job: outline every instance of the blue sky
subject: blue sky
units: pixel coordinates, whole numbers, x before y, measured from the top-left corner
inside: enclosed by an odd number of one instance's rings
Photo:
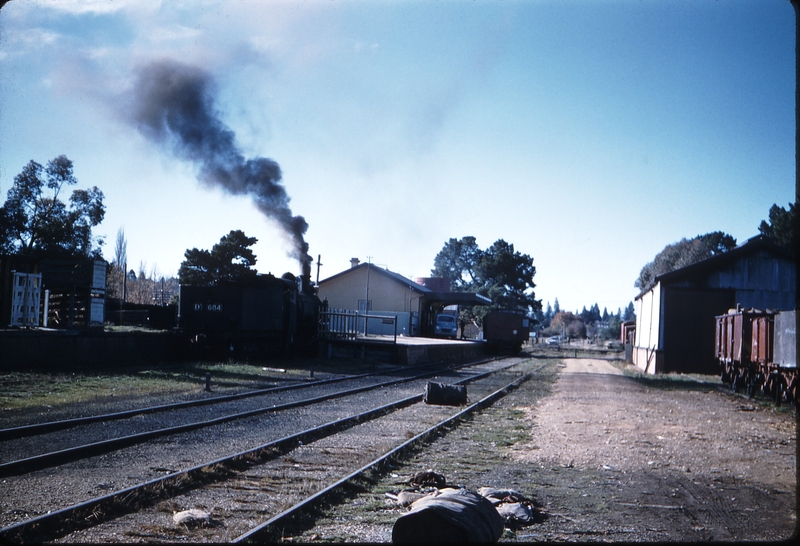
[[[795,198],[795,17],[789,0],[449,1],[229,1],[165,2],[143,0],[41,1],[14,0],[0,9],[0,201],[28,160],[44,163],[62,153],[73,160],[80,187],[98,186],[106,196],[107,214],[95,234],[106,236],[105,257],[111,261],[117,229],[125,228],[129,267],[174,276],[188,247],[209,248],[233,228],[256,237],[257,270],[277,274],[299,271],[283,232],[245,196],[233,196],[197,180],[198,166],[174,155],[167,146],[148,140],[131,122],[126,101],[141,67],[164,58],[203,70],[214,83],[216,111],[245,158],[266,157],[279,163],[293,214],[303,216],[309,224],[305,237],[311,256],[322,255],[321,279],[342,271],[354,256],[410,277],[429,277],[435,256],[449,238],[473,235],[483,249],[501,237],[535,259],[536,297],[571,311],[596,303],[613,311],[635,299],[638,271],[667,244],[710,231],[725,231],[741,242],[755,235],[773,202],[785,207]]]

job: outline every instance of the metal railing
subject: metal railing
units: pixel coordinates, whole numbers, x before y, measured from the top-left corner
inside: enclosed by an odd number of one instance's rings
[[[398,317],[394,315],[381,315],[347,309],[335,309],[327,311],[320,312],[319,333],[321,339],[343,339],[354,340],[358,338],[389,336],[385,332],[387,324],[392,331],[393,343],[396,343],[397,337]],[[380,321],[380,326],[375,325],[375,321]],[[372,333],[369,332],[372,327]]]

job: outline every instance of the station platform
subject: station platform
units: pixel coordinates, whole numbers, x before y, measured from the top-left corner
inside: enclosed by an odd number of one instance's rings
[[[421,337],[389,336],[372,335],[365,337],[360,337],[353,339],[329,339],[320,341],[320,356],[330,358],[361,358],[384,361],[406,366],[434,362],[472,358],[484,355],[487,345],[481,340],[459,340]]]
[[[41,329],[0,329],[0,370],[44,368],[59,369],[79,365],[105,365],[109,363],[124,365],[146,362],[173,362],[187,359],[185,349],[171,332],[164,331],[135,331],[107,332],[100,330],[85,330]],[[368,335],[347,339],[328,339],[319,341],[318,358],[358,358],[404,366],[478,357],[484,354],[486,345],[482,340],[459,340],[417,337]]]

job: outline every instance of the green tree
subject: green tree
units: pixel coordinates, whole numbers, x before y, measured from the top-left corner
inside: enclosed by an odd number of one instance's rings
[[[450,238],[435,258],[431,275],[450,278],[452,291],[477,293],[489,297],[494,303],[490,306],[477,306],[470,310],[464,310],[462,317],[468,320],[476,319],[480,323],[484,315],[492,308],[517,309],[533,312],[541,310],[541,302],[535,299],[533,278],[536,272],[532,258],[515,250],[513,245],[500,239],[484,251],[479,248],[474,237],[469,236],[460,239]]]
[[[736,239],[730,235],[720,231],[715,231],[703,235],[699,235],[694,239],[699,239],[704,244],[709,256],[713,256],[732,250],[736,245]]]
[[[636,320],[635,309],[633,302],[629,302],[629,304],[626,308],[622,317],[622,321],[631,321]]]
[[[475,291],[492,299],[499,308],[510,309],[535,310],[541,308],[541,303],[535,300],[533,289],[535,285],[533,280],[536,270],[531,257],[515,250],[513,245],[500,239],[482,253],[475,269],[477,273],[475,287]]]
[[[796,238],[797,222],[794,203],[789,203],[788,210],[773,204],[769,211],[769,223],[763,219],[759,227],[759,232],[770,239],[776,244],[795,253],[795,244]]]
[[[548,302],[545,310],[542,317],[541,324],[542,328],[547,328],[552,320],[554,313],[552,308],[549,302]]]
[[[434,277],[442,277],[450,280],[451,290],[458,292],[469,291],[476,281],[476,268],[482,256],[483,252],[477,245],[475,237],[467,236],[460,239],[451,238],[447,241],[442,249],[434,259],[434,267],[431,272]]]
[[[234,230],[221,238],[219,243],[215,244],[210,251],[195,248],[187,249],[184,255],[185,259],[180,266],[178,277],[181,284],[205,285],[210,284],[220,279],[233,280],[240,280],[255,275],[257,270],[251,268],[256,264],[256,257],[251,248],[258,240],[253,237],[247,237],[242,230]]]
[[[609,322],[609,326],[607,330],[601,334],[605,339],[617,339],[620,337],[620,333],[621,325],[622,321],[617,317],[611,316]]]
[[[0,251],[43,257],[84,257],[101,258],[103,238],[92,238],[92,228],[100,224],[105,215],[104,195],[96,186],[89,189],[75,189],[70,196],[68,205],[58,198],[64,187],[78,184],[73,172],[73,163],[63,154],[48,162],[46,168],[31,160],[15,178],[4,205],[0,209]]]
[[[668,245],[650,262],[643,267],[634,285],[642,291],[649,290],[654,284],[657,276],[673,271],[730,250],[736,246],[736,239],[722,232],[712,232],[704,235],[699,235],[691,239],[682,239],[676,243]]]

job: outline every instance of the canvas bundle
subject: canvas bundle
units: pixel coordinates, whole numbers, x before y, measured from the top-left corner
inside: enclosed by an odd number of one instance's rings
[[[425,403],[435,405],[464,405],[467,401],[467,390],[465,385],[452,385],[434,382],[427,382],[424,400]]]

